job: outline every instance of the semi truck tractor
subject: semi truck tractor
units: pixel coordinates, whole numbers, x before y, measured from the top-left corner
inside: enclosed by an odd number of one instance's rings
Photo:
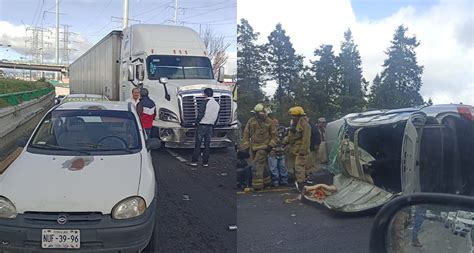
[[[154,129],[153,133],[157,134],[166,147],[177,148],[188,148],[194,146],[195,130],[197,125],[196,118],[199,105],[204,99],[203,90],[208,87],[214,89],[214,97],[221,106],[211,142],[211,147],[225,147],[234,145],[239,131],[236,109],[237,104],[233,96],[233,86],[223,83],[224,69],[220,68],[215,79],[210,59],[207,56],[206,48],[198,33],[191,29],[183,26],[178,26],[147,24],[136,24],[126,28],[122,31],[112,31],[70,65],[69,69],[70,87],[71,94],[103,94],[111,100],[126,101],[131,95],[131,90],[135,87],[142,87],[148,89],[150,98],[156,102],[157,117],[153,123]]]

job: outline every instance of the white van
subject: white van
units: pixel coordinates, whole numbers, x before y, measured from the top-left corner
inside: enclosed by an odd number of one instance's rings
[[[359,212],[380,207],[398,195],[419,192],[440,192],[474,196],[474,174],[472,170],[474,166],[474,123],[473,119],[474,109],[471,105],[451,105],[436,105],[417,108],[408,108],[392,110],[381,110],[350,114],[327,125],[325,137],[329,163],[325,168],[334,175],[334,182],[337,192],[320,201],[329,208],[335,210],[343,212]],[[311,196],[304,195],[305,199],[315,201]]]
[[[18,141],[24,148],[19,156],[0,177],[0,252],[36,251],[58,249],[74,249],[74,251],[95,252],[140,252],[150,243],[151,247],[154,242],[152,234],[155,226],[156,204],[156,181],[150,150],[159,148],[160,142],[156,139],[146,139],[134,106],[124,102],[100,102],[71,102],[60,104],[49,111],[44,117],[34,131],[30,139]]]

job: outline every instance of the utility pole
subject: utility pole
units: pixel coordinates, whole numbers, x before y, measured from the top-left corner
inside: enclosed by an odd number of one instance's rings
[[[123,30],[128,27],[129,13],[129,0],[123,0],[123,13],[122,17],[123,21],[122,30]]]
[[[178,0],[175,0],[175,9],[174,22],[175,26],[177,24],[177,20],[178,8]]]
[[[56,59],[56,64],[59,65],[59,0],[56,0],[56,55],[55,53]],[[59,80],[59,75],[60,74],[56,73],[56,80]]]

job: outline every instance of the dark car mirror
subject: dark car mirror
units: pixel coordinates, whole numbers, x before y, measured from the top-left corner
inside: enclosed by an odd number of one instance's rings
[[[28,138],[23,136],[21,137],[19,137],[16,141],[17,146],[22,148],[25,147],[28,141]]]
[[[474,226],[474,198],[470,197],[450,194],[426,193],[416,193],[402,196],[391,201],[384,206],[377,214],[371,231],[370,244],[369,248],[371,253],[419,252],[421,250],[424,252],[470,252],[473,247],[474,234],[472,234]]]
[[[148,138],[146,141],[146,148],[149,150],[155,150],[161,148],[161,141],[157,138]]]

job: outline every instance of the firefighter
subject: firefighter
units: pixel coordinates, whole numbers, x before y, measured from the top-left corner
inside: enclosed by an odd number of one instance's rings
[[[296,181],[295,183],[297,188],[301,191],[304,185],[306,177],[305,169],[306,157],[310,154],[311,132],[311,126],[309,125],[309,121],[305,114],[304,109],[300,106],[296,106],[289,109],[288,113],[292,116],[292,123],[288,135],[284,141],[285,146],[289,144],[290,152],[294,157],[294,161],[291,167],[293,167],[295,172]]]
[[[267,161],[268,153],[275,147],[277,139],[276,127],[271,119],[269,119],[266,112],[263,104],[257,104],[253,109],[254,116],[249,119],[244,130],[243,136],[240,148],[242,150],[249,150],[254,169],[254,175],[252,179],[252,185],[255,190],[262,190],[266,184],[271,184],[271,179],[268,174]]]

